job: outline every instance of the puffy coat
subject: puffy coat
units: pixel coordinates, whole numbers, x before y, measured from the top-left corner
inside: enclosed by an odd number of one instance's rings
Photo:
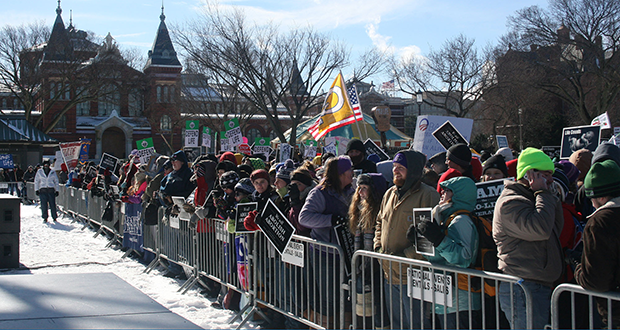
[[[60,190],[59,189],[59,183],[58,178],[56,172],[50,169],[48,174],[45,174],[45,169],[41,168],[36,172],[34,183],[35,187],[35,191],[39,191],[42,188],[52,188],[56,191]]]
[[[519,182],[505,181],[505,187],[495,205],[493,221],[493,237],[498,247],[498,266],[504,273],[552,287],[561,276],[564,268],[564,260],[559,238],[564,222],[563,213],[560,201],[551,192],[544,190],[535,192]]]
[[[324,185],[319,185],[311,190],[299,215],[299,224],[307,228],[311,228],[311,237],[319,241],[338,244],[332,224],[332,215],[336,214],[347,218],[349,204],[354,191],[351,186],[346,187],[340,194],[330,189],[322,189]]]

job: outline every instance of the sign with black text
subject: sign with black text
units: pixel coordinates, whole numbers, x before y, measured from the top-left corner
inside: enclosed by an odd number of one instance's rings
[[[103,168],[108,169],[110,172],[115,173],[117,164],[119,159],[107,153],[103,153],[102,157],[101,158],[99,166]]]
[[[277,251],[281,254],[283,253],[291,239],[295,231],[294,227],[271,200],[268,200],[262,212],[260,217],[257,217],[256,225],[261,229],[267,238]]]
[[[475,208],[472,213],[477,216],[492,220],[496,201],[502,192],[504,188],[504,180],[515,180],[512,178],[507,179],[501,179],[484,182],[480,182],[476,184],[477,192],[477,199]]]
[[[506,136],[504,135],[496,135],[496,139],[498,147],[498,149],[504,148],[505,147],[509,147],[508,140]]]
[[[435,249],[433,244],[426,238],[420,234],[416,230],[416,237],[415,244],[416,252],[420,254],[424,255],[435,256]],[[417,229],[418,224],[425,221],[434,221],[432,217],[432,208],[413,208],[413,222]]]
[[[244,220],[248,215],[252,211],[257,210],[258,204],[259,203],[253,202],[249,203],[241,203],[237,204],[237,208],[235,224],[235,233],[250,233],[251,231],[246,230],[244,224]]]
[[[569,127],[563,128],[560,159],[568,159],[571,154],[581,149],[587,149],[594,153],[599,143],[601,126],[581,126],[577,127]]]
[[[544,146],[540,149],[552,159],[556,157],[560,158],[561,146]]]
[[[445,122],[445,123],[432,133],[436,140],[447,150],[452,146],[461,143],[468,145],[468,142],[449,120]]]
[[[382,149],[374,143],[371,139],[367,139],[364,143],[367,155],[374,154],[375,154],[380,157],[380,160],[383,161],[390,160],[390,157],[385,153],[383,149]]]
[[[345,264],[345,268],[346,274],[348,277],[351,273],[351,260],[353,255],[355,251],[354,246],[354,238],[346,224],[337,224],[334,229],[338,243],[341,247],[343,251],[343,257]]]

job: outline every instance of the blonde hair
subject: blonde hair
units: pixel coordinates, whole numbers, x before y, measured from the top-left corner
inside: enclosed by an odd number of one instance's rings
[[[355,234],[359,228],[364,232],[374,231],[376,224],[376,220],[380,207],[381,200],[375,201],[375,195],[371,190],[368,194],[368,198],[364,201],[360,196],[359,192],[362,185],[358,185],[349,208],[349,226],[351,233]]]

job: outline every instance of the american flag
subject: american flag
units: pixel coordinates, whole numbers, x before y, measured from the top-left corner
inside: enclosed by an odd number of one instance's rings
[[[382,90],[394,90],[394,80],[390,80],[390,81],[382,83]]]
[[[355,116],[356,121],[361,121],[363,120],[363,116],[359,102],[359,100],[355,84],[352,84],[347,90],[347,92],[350,104]]]

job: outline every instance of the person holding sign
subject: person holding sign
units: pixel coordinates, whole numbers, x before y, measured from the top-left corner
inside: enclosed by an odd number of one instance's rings
[[[548,188],[553,182],[554,164],[550,158],[539,149],[527,148],[521,154],[518,159],[516,182],[505,181],[505,186],[496,203],[493,218],[493,237],[497,245],[498,253],[498,267],[503,273],[523,278],[521,285],[527,288],[532,294],[533,312],[533,328],[542,329],[549,322],[551,295],[554,283],[561,278],[564,267],[564,258],[559,238],[564,222],[563,212],[559,200]],[[526,328],[526,309],[525,294],[519,285],[503,282],[499,286],[499,297],[500,305],[512,328]]]
[[[258,203],[257,209],[262,211],[267,203],[267,199],[275,202],[278,196],[270,183],[269,173],[263,169],[252,171],[250,178],[255,189],[254,193],[250,197],[250,202],[254,202]],[[248,216],[244,219],[244,225],[247,230],[252,231],[260,230],[255,221],[259,215],[259,211],[251,211]]]
[[[477,189],[475,183],[469,177],[458,177],[439,183],[442,189],[440,203],[432,209],[433,218],[419,223],[417,227],[413,223],[407,233],[407,237],[414,245],[416,231],[428,239],[435,247],[435,256],[424,256],[429,261],[436,264],[468,268],[476,259],[479,239],[477,229],[469,215],[475,209],[477,197]],[[466,276],[458,276],[458,283],[459,292],[457,302],[457,294],[453,295],[453,306],[446,309],[440,304],[435,304],[435,313],[439,315],[441,327],[447,329],[457,329],[456,319],[458,311],[459,327],[466,327],[469,323],[469,310],[472,310],[472,329],[481,328],[481,323],[479,311],[481,307],[481,294],[470,289],[468,285]],[[445,322],[442,314],[447,313]],[[471,307],[469,303],[471,298]]]
[[[425,260],[423,256],[417,253],[414,246],[407,240],[406,233],[413,221],[413,208],[434,207],[439,201],[439,195],[436,190],[420,181],[426,161],[426,156],[418,151],[408,150],[397,153],[393,161],[393,179],[394,185],[386,192],[378,215],[373,248],[376,252],[406,257],[421,260]],[[402,324],[411,325],[415,328],[421,328],[423,322],[424,328],[431,328],[430,315],[430,304],[424,304],[424,320],[420,318],[421,301],[414,299],[400,299],[407,296],[407,267],[402,267],[396,262],[383,261],[382,266],[384,273],[384,285],[386,304],[394,306],[402,306],[402,314],[399,309],[390,313],[391,323],[396,327]]]
[[[347,216],[353,193],[352,183],[353,177],[353,165],[348,156],[340,156],[329,159],[325,167],[325,175],[321,183],[311,190],[299,216],[299,224],[311,230],[311,237],[319,241],[338,244],[334,227],[338,225],[348,225]],[[316,248],[310,255],[310,263],[319,270],[314,279],[315,287],[315,293],[319,295],[314,301],[314,310],[328,319],[338,316],[338,311],[344,306],[338,306],[339,298],[339,290],[334,290],[344,279],[340,279],[335,265],[337,261],[333,255],[327,255]]]
[[[503,156],[499,155],[494,155],[485,161],[483,165],[482,176],[479,182],[485,182],[499,179],[508,178],[508,170],[505,162]]]

